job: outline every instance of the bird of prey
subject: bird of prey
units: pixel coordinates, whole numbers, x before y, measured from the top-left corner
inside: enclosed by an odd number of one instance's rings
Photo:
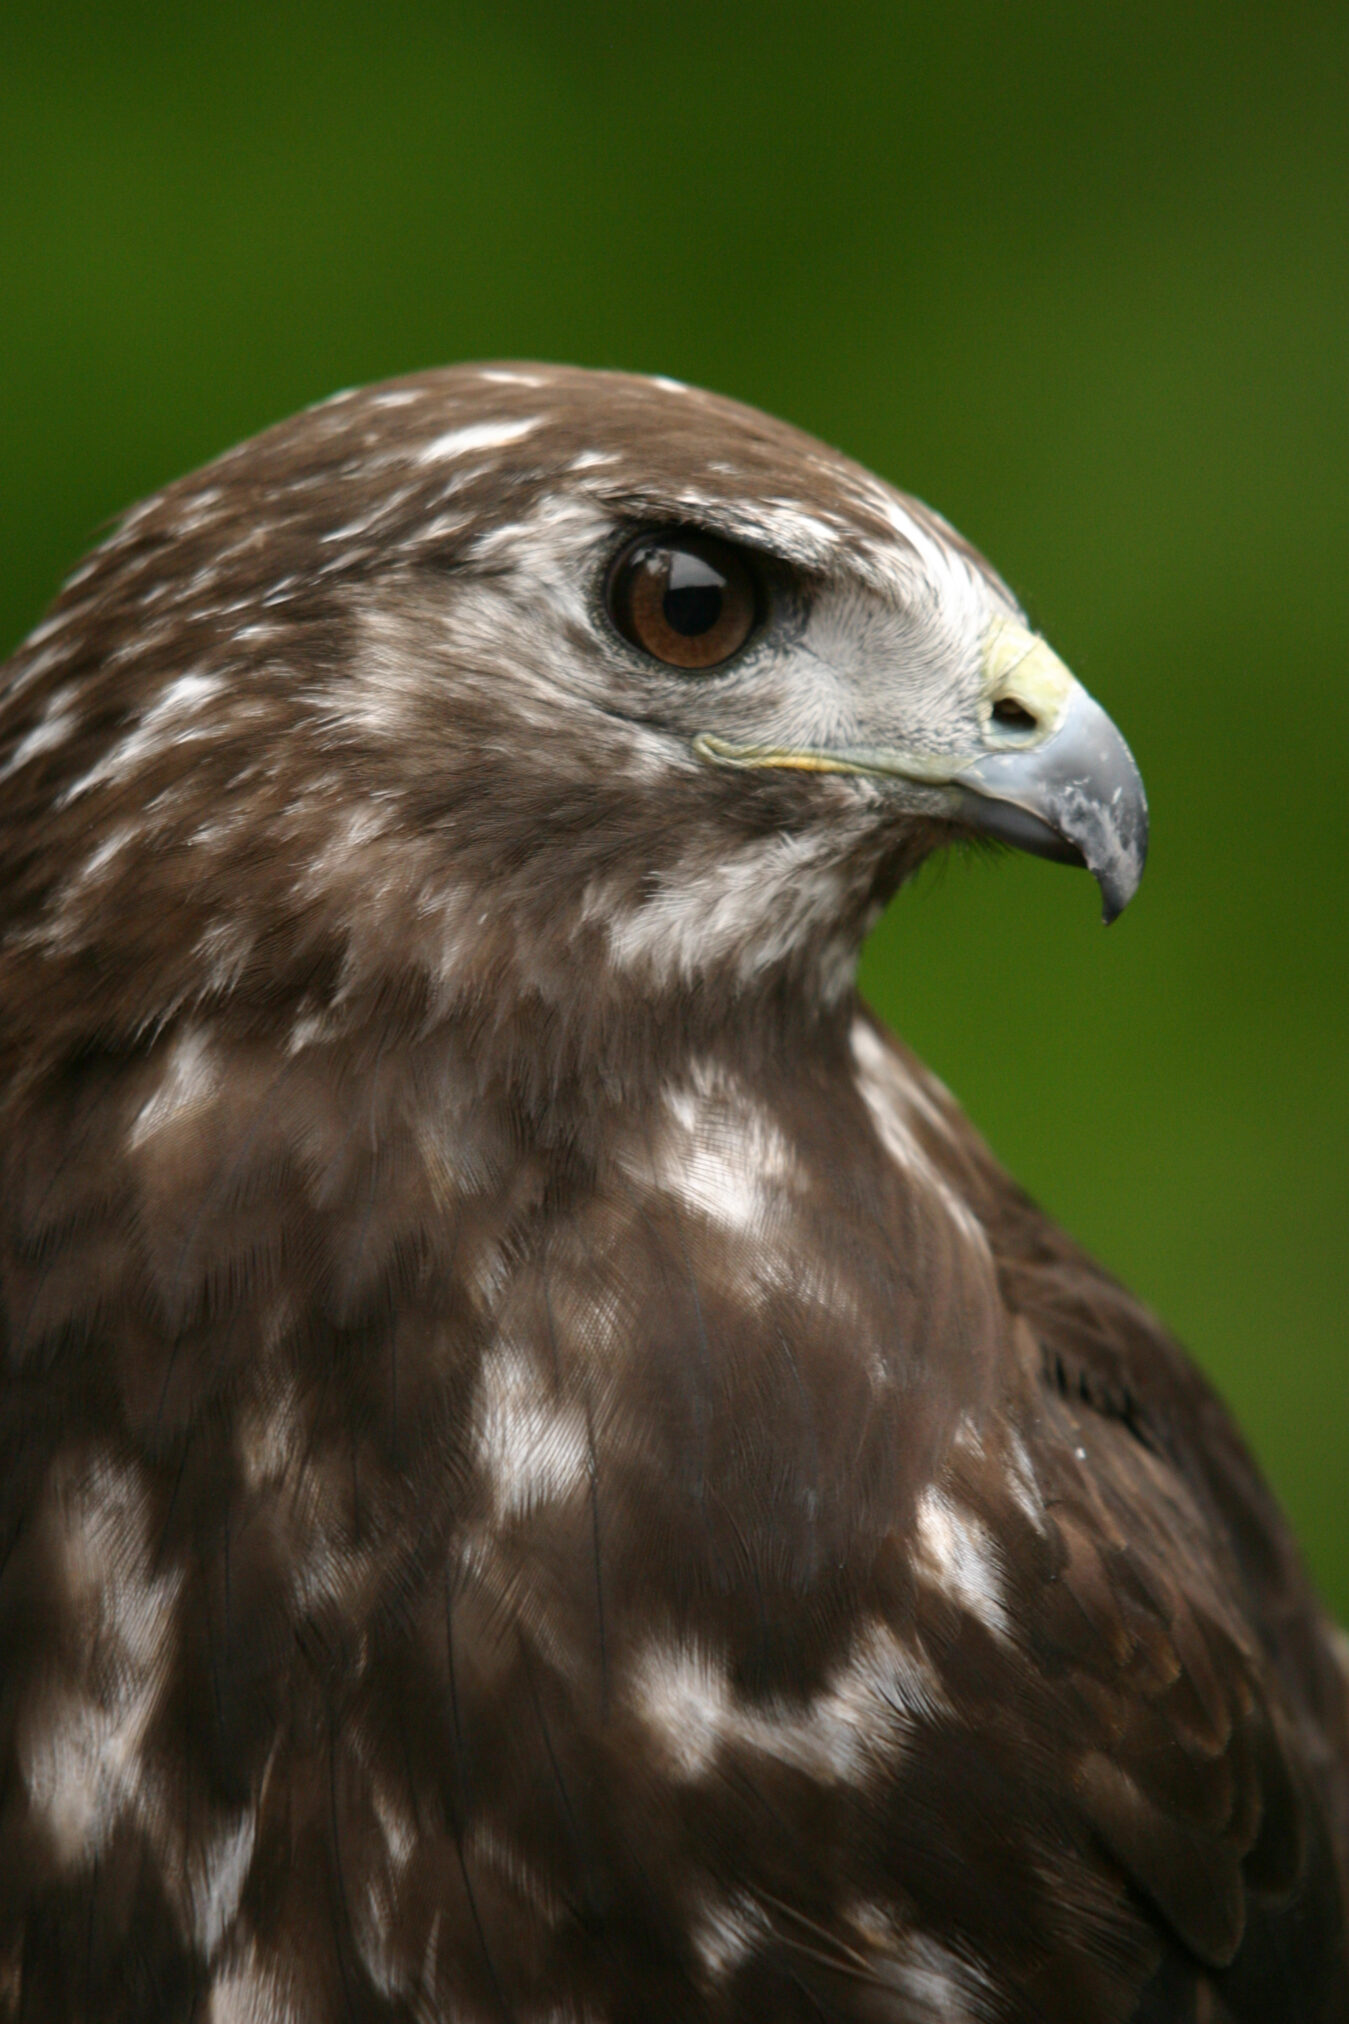
[[[511,365],[433,372],[330,400],[133,509],[6,667],[0,725],[0,2019],[86,2024],[1327,2024],[1348,2018],[1349,1700],[1343,1658],[1278,1513],[1221,1405],[1159,1324],[1008,1181],[945,1090],[858,1002],[855,956],[877,913],[935,849],[986,835],[1088,866],[1114,915],[1142,873],[1146,803],[1128,748],[981,557],[934,513],[793,428],[673,381]]]

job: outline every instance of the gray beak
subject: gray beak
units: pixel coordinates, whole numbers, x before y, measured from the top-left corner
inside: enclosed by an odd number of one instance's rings
[[[1099,882],[1106,924],[1114,920],[1133,897],[1142,876],[1147,852],[1148,816],[1144,786],[1130,750],[1107,714],[1084,689],[1074,683],[1056,727],[1043,742],[1023,750],[989,751],[959,771],[952,783],[961,793],[960,814],[976,829],[1039,856],[1087,867]]]

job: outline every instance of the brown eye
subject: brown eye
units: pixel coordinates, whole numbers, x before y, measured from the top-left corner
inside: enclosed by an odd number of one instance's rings
[[[729,544],[694,532],[640,536],[620,557],[610,579],[609,604],[616,625],[628,640],[668,665],[694,670],[716,667],[743,646],[755,624],[759,603],[755,578],[744,554]]]

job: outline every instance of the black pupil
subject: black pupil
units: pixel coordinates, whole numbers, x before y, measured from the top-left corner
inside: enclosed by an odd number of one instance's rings
[[[670,627],[682,637],[695,638],[711,630],[721,617],[726,583],[724,575],[703,558],[687,550],[672,550],[670,554],[668,576],[662,602],[663,614]]]

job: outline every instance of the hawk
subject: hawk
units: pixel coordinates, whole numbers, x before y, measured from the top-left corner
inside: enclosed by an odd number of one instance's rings
[[[1007,1180],[942,1086],[858,1002],[853,972],[867,926],[934,849],[985,835],[1088,866],[1115,914],[1142,873],[1146,803],[1128,748],[977,553],[935,514],[811,439],[734,403],[662,380],[512,365],[450,369],[343,395],[259,437],[130,512],[7,666],[0,724],[0,1320],[0,2017],[40,2024],[651,2024],[1325,2024],[1348,2017],[1349,1727],[1344,1660],[1268,1493],[1218,1400],[1159,1325]]]

